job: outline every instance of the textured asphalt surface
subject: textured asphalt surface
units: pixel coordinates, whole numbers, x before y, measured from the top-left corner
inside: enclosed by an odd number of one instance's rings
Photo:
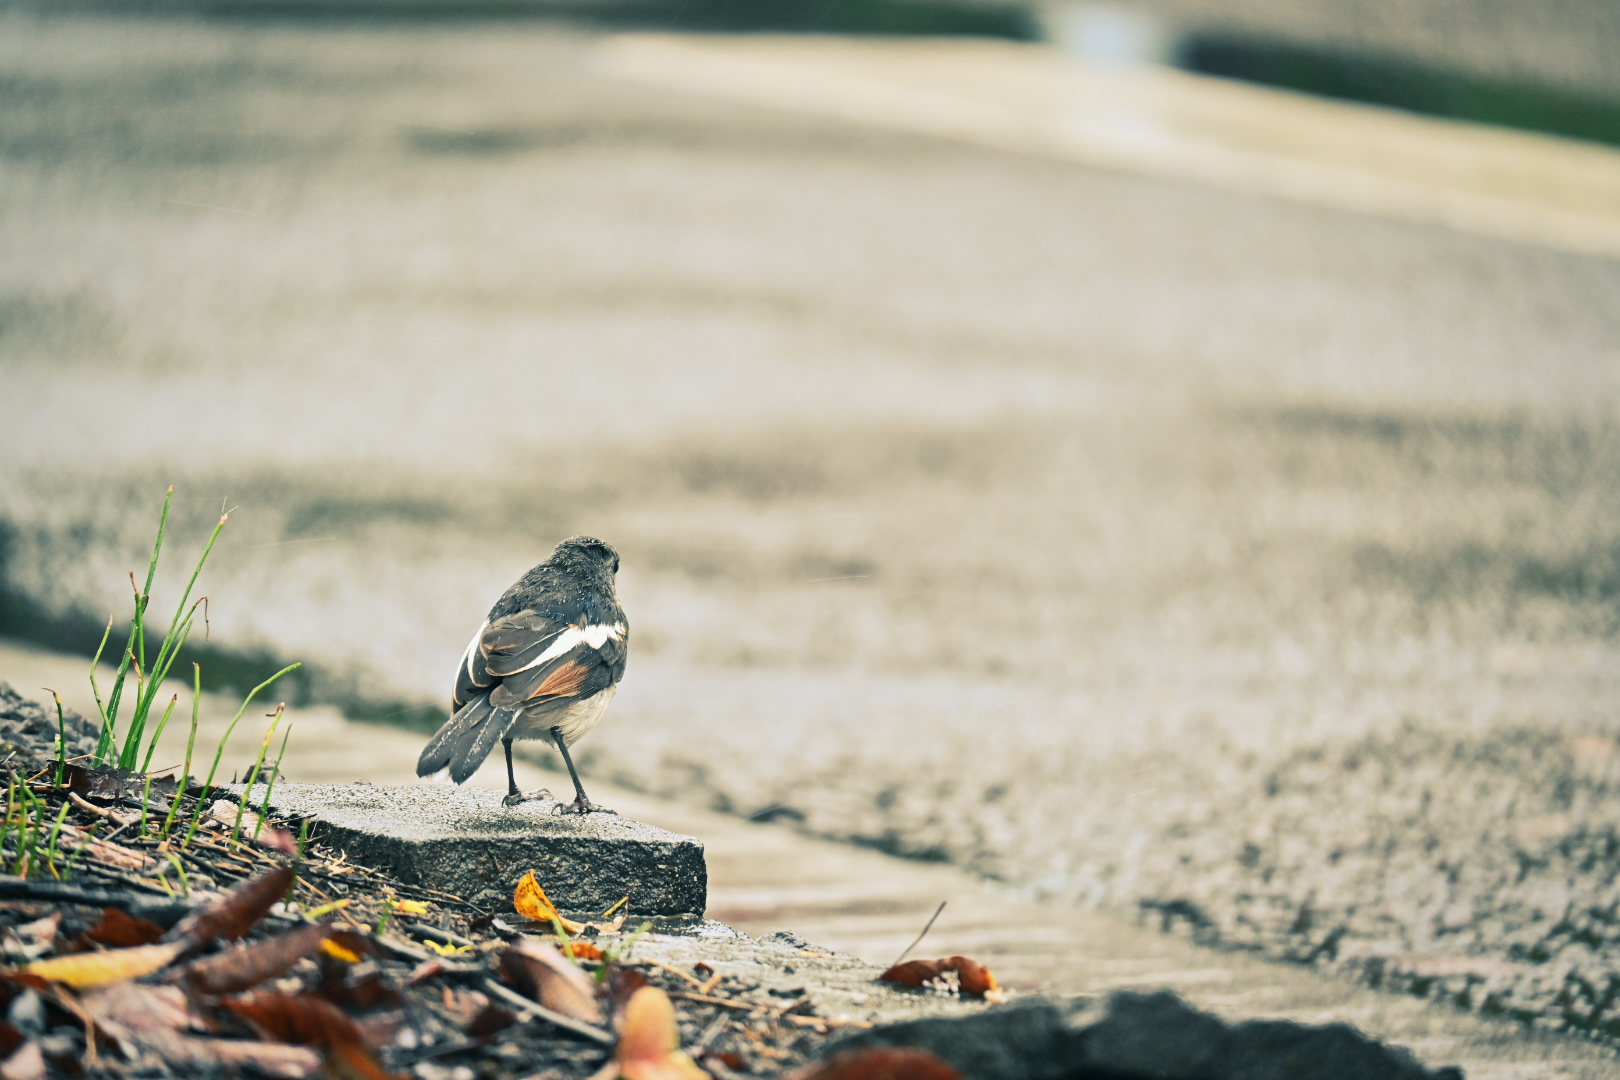
[[[122,609],[166,483],[178,485],[175,550],[193,553],[227,497],[238,510],[206,577],[215,644],[320,664],[327,689],[410,707],[432,702],[487,603],[562,534],[590,530],[620,544],[637,651],[612,718],[582,749],[591,776],[924,859],[947,859],[1035,894],[1147,913],[1199,939],[1323,966],[1539,1025],[1605,1032],[1620,1001],[1613,892],[1616,635],[1620,265],[1606,261],[626,86],[591,68],[592,36],[542,27],[155,23],[10,22],[0,53],[18,108],[5,110],[0,260],[6,399],[18,404],[0,474],[8,587],[47,619]],[[179,557],[159,577],[160,605],[178,596]]]

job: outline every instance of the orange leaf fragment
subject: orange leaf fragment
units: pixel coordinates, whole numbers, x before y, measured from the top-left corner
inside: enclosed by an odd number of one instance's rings
[[[1005,1001],[993,974],[988,967],[970,958],[959,955],[936,960],[914,960],[893,966],[878,977],[883,981],[911,987],[921,987],[935,983],[948,972],[956,974],[960,992],[995,1002]]]
[[[514,895],[514,910],[525,917],[538,922],[549,922],[555,918],[567,933],[576,934],[585,929],[584,925],[562,917],[539,884],[532,869],[520,880]]]
[[[617,1061],[620,1073],[627,1080],[709,1080],[709,1075],[681,1051],[674,1009],[667,995],[656,987],[647,986],[639,989],[631,996],[624,1010],[617,1050]]]
[[[23,968],[22,972],[53,982],[60,982],[74,989],[90,989],[139,978],[162,969],[179,956],[184,945],[179,942],[77,954],[36,961]]]
[[[564,953],[574,959],[596,961],[602,960],[604,956],[603,950],[598,946],[592,943],[584,941],[571,941],[563,946]]]
[[[881,1047],[836,1054],[825,1060],[811,1064],[794,1076],[792,1080],[961,1080],[960,1074],[951,1066],[933,1054],[923,1050],[907,1048]]]

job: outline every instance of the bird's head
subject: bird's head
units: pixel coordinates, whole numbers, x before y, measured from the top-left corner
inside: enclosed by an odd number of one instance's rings
[[[588,536],[573,536],[559,543],[548,561],[554,563],[566,563],[578,566],[596,568],[610,576],[615,575],[619,568],[619,555],[613,547],[604,541]]]

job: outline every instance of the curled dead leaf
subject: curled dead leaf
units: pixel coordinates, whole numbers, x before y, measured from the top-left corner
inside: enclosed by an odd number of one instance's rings
[[[164,929],[156,923],[141,917],[130,915],[117,908],[104,908],[101,919],[95,927],[80,936],[86,941],[110,947],[123,948],[154,944],[160,941],[164,934]]]
[[[908,1048],[880,1047],[870,1049],[840,1053],[808,1066],[794,1075],[790,1080],[961,1080],[960,1074],[951,1066],[933,1054],[923,1050]]]
[[[393,1080],[376,1059],[354,1021],[333,1004],[313,995],[292,996],[278,993],[258,993],[220,1003],[223,1007],[246,1021],[261,1037],[271,1041],[322,1048],[326,1054],[326,1066],[329,1074],[354,1080]]]
[[[510,946],[503,952],[500,963],[500,974],[542,1005],[571,1018],[592,1024],[601,1024],[603,1011],[597,997],[597,986],[586,973],[551,944],[524,939]]]
[[[143,977],[165,967],[180,955],[184,946],[179,942],[167,943],[68,955],[31,963],[21,972],[52,982],[62,983],[74,989],[89,989]]]
[[[165,937],[166,941],[183,943],[188,955],[199,951],[215,939],[237,940],[247,933],[292,886],[293,870],[287,867],[279,867],[244,884],[201,911],[188,916],[175,925]]]
[[[324,924],[309,924],[271,938],[228,950],[193,962],[183,974],[187,984],[197,992],[216,995],[234,993],[251,988],[290,969],[302,959],[328,944],[333,928]]]
[[[534,921],[550,923],[555,918],[569,935],[579,933],[586,927],[582,924],[563,918],[537,881],[532,869],[519,882],[514,895],[514,909],[519,914]]]
[[[912,987],[936,985],[950,973],[962,993],[995,1001],[1005,1000],[990,969],[977,961],[960,955],[936,960],[915,960],[895,965],[879,976],[881,981]]]
[[[252,1065],[256,1072],[288,1080],[302,1080],[320,1068],[321,1056],[311,1049],[263,1042],[194,1037],[186,1033],[191,1021],[184,995],[177,987],[122,983],[89,993],[80,1000],[84,1009],[107,1038],[116,1040],[132,1053],[140,1048],[151,1051],[169,1065],[224,1066],[228,1068]]]
[[[656,987],[645,986],[631,995],[624,1009],[617,1051],[617,1063],[624,1080],[709,1080],[709,1075],[680,1050],[679,1034],[673,1006],[666,994]]]

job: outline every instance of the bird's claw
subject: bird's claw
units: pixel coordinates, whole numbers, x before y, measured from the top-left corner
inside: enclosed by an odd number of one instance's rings
[[[547,789],[540,789],[533,792],[510,792],[502,801],[503,806],[509,808],[514,807],[529,801],[536,801],[552,797]]]
[[[592,803],[582,796],[569,803],[560,804],[555,812],[563,814],[576,814],[603,813],[617,815],[616,811]]]

